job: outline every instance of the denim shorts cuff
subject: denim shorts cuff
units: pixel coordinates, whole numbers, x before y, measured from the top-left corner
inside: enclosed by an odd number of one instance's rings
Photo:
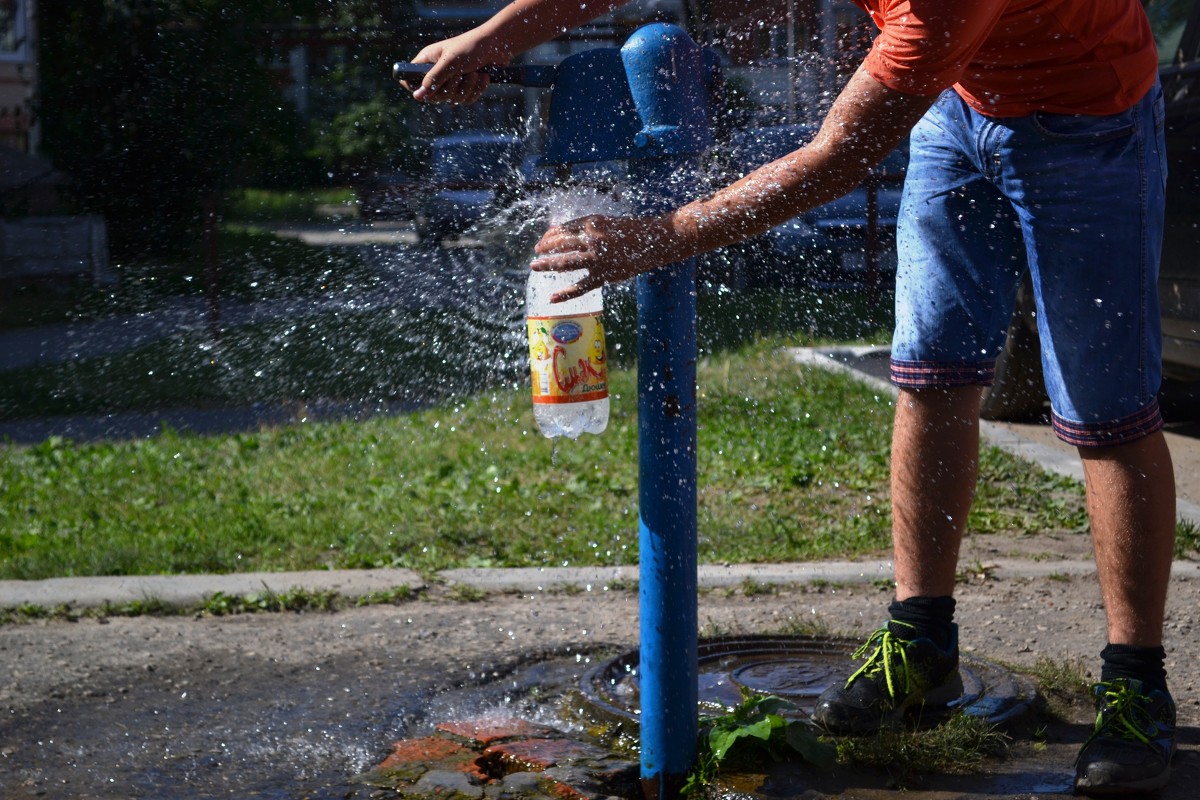
[[[1132,443],[1161,429],[1164,423],[1159,402],[1155,399],[1137,413],[1116,421],[1101,423],[1085,423],[1067,420],[1055,414],[1051,414],[1054,433],[1058,438],[1069,444],[1080,447],[1098,447],[1113,446]]]
[[[995,371],[995,360],[976,363],[954,363],[927,361],[901,360],[892,358],[890,368],[891,380],[898,387],[911,389],[934,388],[948,388],[977,385],[987,386],[993,384]]]

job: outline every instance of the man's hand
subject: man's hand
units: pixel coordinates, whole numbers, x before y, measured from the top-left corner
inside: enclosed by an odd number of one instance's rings
[[[614,217],[591,215],[549,228],[535,247],[536,258],[530,267],[535,271],[564,271],[587,270],[587,274],[577,283],[553,295],[550,301],[560,302],[578,297],[604,285],[622,281],[661,266],[683,260],[693,254],[665,219],[657,217]]]

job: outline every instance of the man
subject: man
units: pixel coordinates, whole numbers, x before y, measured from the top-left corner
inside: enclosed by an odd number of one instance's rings
[[[538,244],[535,270],[588,270],[559,300],[754,235],[849,191],[911,130],[911,157],[898,228],[898,267],[891,379],[899,386],[892,450],[892,490],[896,593],[889,619],[856,654],[864,665],[820,697],[813,719],[832,733],[868,733],[931,704],[949,702],[961,692],[953,594],[958,551],[976,484],[981,387],[990,383],[1021,273],[1027,264],[1033,279],[1054,430],[1082,456],[1095,553],[1108,622],[1094,731],[1076,761],[1076,787],[1085,793],[1121,795],[1164,787],[1175,747],[1175,707],[1166,687],[1161,633],[1173,548],[1175,505],[1173,471],[1158,406],[1161,336],[1156,290],[1165,182],[1162,100],[1152,33],[1138,0],[980,0],[968,4],[927,0],[858,0],[881,30],[870,51],[834,104],[812,142],[706,198],[658,216],[641,218],[588,217],[549,229]],[[425,48],[415,60],[435,64],[413,96],[427,102],[473,102],[488,84],[482,66],[507,63],[513,55],[619,5],[611,0],[594,5],[556,0],[518,0],[472,31]]]

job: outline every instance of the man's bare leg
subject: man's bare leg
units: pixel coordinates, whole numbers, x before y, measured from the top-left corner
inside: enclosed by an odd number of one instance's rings
[[[844,684],[832,684],[818,699],[813,712],[813,721],[829,732],[844,734],[868,733],[905,717],[910,709],[944,705],[961,696],[962,684],[958,665],[957,634],[952,622],[958,551],[973,497],[978,468],[979,387],[945,389],[901,390],[898,398],[892,447],[892,499],[897,601],[889,607],[891,618],[867,643],[877,643],[874,651]],[[888,677],[895,672],[905,677],[897,684]]]
[[[1175,490],[1172,462],[1163,434],[1158,432],[1133,443],[1111,447],[1081,448],[1097,569],[1108,622],[1108,643],[1102,652],[1101,681],[1092,689],[1097,700],[1097,717],[1093,734],[1085,743],[1076,761],[1076,789],[1082,793],[1127,794],[1154,791],[1168,784],[1175,748],[1176,710],[1165,683],[1162,629],[1174,546]]]
[[[897,401],[892,447],[891,478],[896,597],[900,601],[916,596],[930,597],[951,596],[954,590],[959,549],[974,495],[978,472],[980,386],[945,389],[901,390]]]
[[[1080,448],[1086,481],[1088,506],[1099,579],[1106,610],[1109,643],[1154,647],[1162,644],[1162,627],[1174,547],[1176,504],[1173,466],[1165,438],[1161,431],[1132,443],[1104,448]]]

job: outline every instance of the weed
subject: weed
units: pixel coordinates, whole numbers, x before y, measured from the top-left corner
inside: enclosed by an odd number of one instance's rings
[[[742,582],[739,588],[742,595],[746,597],[765,595],[773,595],[778,593],[778,588],[775,584],[767,583],[761,583],[751,578],[746,578]]]
[[[809,636],[816,637],[831,637],[833,633],[827,621],[819,615],[810,613],[791,616],[781,625],[778,631],[779,635]]]
[[[839,762],[887,769],[898,786],[903,786],[914,775],[950,772],[966,773],[978,770],[987,758],[1002,758],[1008,753],[1010,738],[995,725],[982,718],[956,712],[942,723],[931,728],[914,730],[895,728],[882,729],[876,736],[839,738],[837,745]]]
[[[1042,690],[1064,695],[1079,693],[1087,694],[1090,683],[1082,660],[1078,658],[1059,660],[1042,657],[1036,660],[1033,666],[1022,670],[1035,679]]]
[[[1046,704],[1046,710],[1050,717],[1058,719],[1066,719],[1070,717],[1070,711],[1079,704],[1088,702],[1090,697],[1090,681],[1082,660],[1078,658],[1058,660],[1043,657],[1037,659],[1032,667],[1011,667],[1030,676],[1036,681],[1041,695]]]
[[[415,592],[405,584],[385,590],[377,590],[361,596],[355,602],[356,606],[364,606],[402,603],[413,599]]]
[[[21,617],[32,620],[37,619],[43,619],[51,616],[50,610],[45,607],[38,604],[30,603],[25,603],[17,607],[16,614]]]
[[[466,584],[458,584],[451,588],[449,595],[451,599],[460,602],[481,602],[487,599],[488,593],[484,590],[477,587]]]
[[[985,583],[993,579],[993,573],[997,569],[997,565],[993,564],[985,564],[978,560],[959,569],[956,575],[956,582],[963,584],[967,584],[974,583],[978,584]]]
[[[219,616],[248,613],[316,610],[333,611],[338,595],[335,591],[312,591],[297,587],[282,593],[277,593],[264,586],[264,591],[245,595],[228,595],[219,591],[207,596],[200,606],[198,613]]]
[[[116,604],[106,601],[101,605],[98,612],[101,617],[134,617],[146,615],[167,615],[176,613],[176,609],[158,597],[148,597],[137,600]]]
[[[1175,546],[1175,557],[1181,559],[1191,557],[1200,552],[1200,526],[1193,520],[1180,518],[1176,523]]]
[[[827,767],[833,764],[836,754],[834,747],[819,740],[817,731],[810,723],[795,718],[796,707],[779,697],[756,695],[743,688],[741,704],[730,713],[701,721],[695,766],[682,791],[685,796],[699,794],[718,777],[722,769],[735,764],[752,764],[765,758],[780,759],[788,755],[798,755],[816,766]]]
[[[733,635],[733,631],[720,621],[709,619],[699,628],[698,634],[701,639],[710,638],[719,638]]]

